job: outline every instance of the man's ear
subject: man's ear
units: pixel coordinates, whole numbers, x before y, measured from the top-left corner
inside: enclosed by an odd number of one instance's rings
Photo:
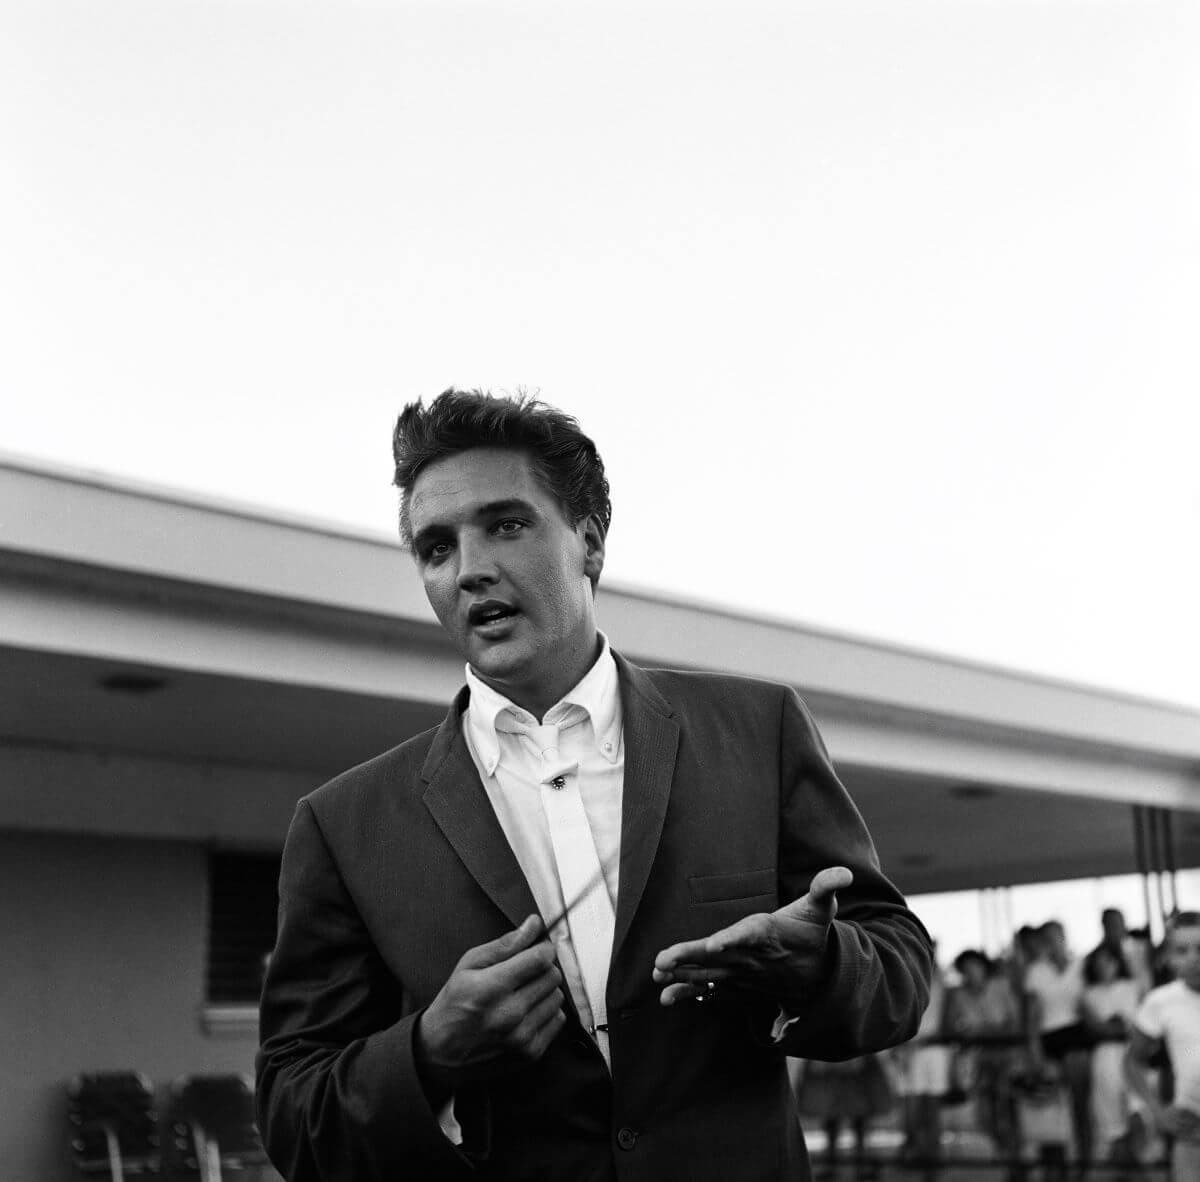
[[[605,553],[605,533],[596,515],[590,515],[583,521],[583,539],[585,547],[584,558],[584,572],[595,587],[603,568]]]

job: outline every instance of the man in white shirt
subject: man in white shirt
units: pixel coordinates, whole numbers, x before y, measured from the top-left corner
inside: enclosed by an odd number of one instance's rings
[[[1136,1014],[1130,1045],[1126,1055],[1126,1077],[1134,1093],[1140,1098],[1157,1129],[1173,1138],[1172,1175],[1175,1182],[1196,1182],[1200,1177],[1200,912],[1181,912],[1170,921],[1167,937],[1168,962],[1176,979],[1147,993]],[[1170,1061],[1174,1080],[1173,1102],[1165,1105],[1149,1075],[1154,1054],[1165,1046]]]
[[[928,997],[929,939],[881,871],[863,822],[838,781],[809,716],[792,690],[746,679],[641,669],[612,652],[596,625],[594,602],[611,514],[603,463],[574,420],[540,403],[448,391],[428,406],[407,406],[395,429],[396,482],[402,493],[401,526],[442,629],[467,662],[466,684],[442,725],[345,774],[300,802],[284,851],[278,940],[263,994],[259,1079],[260,1122],[271,1157],[290,1182],[369,1182],[403,1178],[780,1180],[807,1176],[807,1159],[791,1107],[784,1055],[845,1059],[911,1037]]]

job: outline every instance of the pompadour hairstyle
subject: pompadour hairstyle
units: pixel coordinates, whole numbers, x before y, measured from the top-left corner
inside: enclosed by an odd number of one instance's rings
[[[448,388],[425,407],[420,399],[403,407],[393,433],[394,483],[401,491],[400,534],[406,547],[413,541],[407,503],[415,481],[427,465],[442,458],[478,447],[510,448],[527,454],[538,480],[559,503],[571,525],[593,515],[607,535],[612,513],[609,486],[601,458],[592,440],[584,434],[575,418],[527,394],[501,398],[479,390],[466,391]]]

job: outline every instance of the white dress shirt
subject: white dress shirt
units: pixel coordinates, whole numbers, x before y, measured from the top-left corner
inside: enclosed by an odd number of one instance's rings
[[[558,915],[571,900],[564,896],[551,825],[544,806],[541,762],[534,746],[507,726],[537,726],[538,720],[482,682],[468,666],[466,675],[471,694],[464,725],[466,742],[489,799],[544,919]],[[622,714],[617,669],[606,638],[602,637],[602,652],[578,684],[547,712],[542,723],[559,727],[558,757],[567,767],[565,792],[578,791],[614,914],[618,890],[624,762]],[[591,1032],[597,1020],[581,973],[569,918],[550,933],[568,990],[585,1027]],[[600,940],[605,965],[611,955],[612,926],[605,932],[587,931],[589,941]],[[593,1031],[602,1054],[608,1059],[607,1032]]]
[[[521,735],[519,728],[538,726],[538,719],[481,681],[467,665],[466,678],[471,695],[464,719],[464,739],[495,814],[529,885],[542,919],[550,920],[575,900],[564,897],[553,835],[543,804],[542,761],[535,747]],[[607,639],[601,633],[602,651],[582,680],[548,711],[541,723],[559,727],[558,756],[568,783],[564,790],[579,792],[613,914],[618,896],[624,760],[623,726],[618,673]],[[584,1025],[609,1063],[608,1030],[598,1028],[567,917],[549,933],[567,989]],[[590,926],[586,936],[606,966],[611,956],[613,925]],[[456,1145],[463,1141],[452,1097],[438,1113],[441,1130]]]

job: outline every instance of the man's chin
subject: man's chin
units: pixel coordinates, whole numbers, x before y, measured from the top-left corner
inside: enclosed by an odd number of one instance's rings
[[[477,641],[470,646],[468,661],[475,673],[485,680],[503,682],[518,678],[527,662],[527,654],[509,638],[502,641],[483,643]]]

